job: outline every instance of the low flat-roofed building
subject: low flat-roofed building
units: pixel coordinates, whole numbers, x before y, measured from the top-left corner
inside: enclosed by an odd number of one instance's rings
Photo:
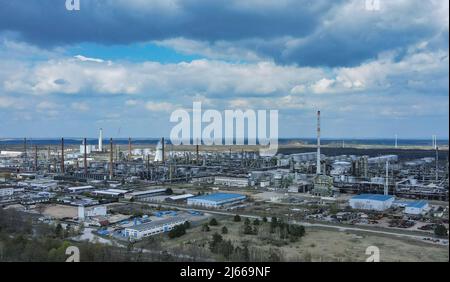
[[[13,195],[14,193],[14,188],[0,188],[0,197],[8,197]]]
[[[215,193],[213,194],[205,195],[189,198],[188,197],[187,204],[190,205],[195,206],[210,207],[215,208],[227,205],[238,203],[246,200],[247,197],[245,195],[230,193]]]
[[[165,188],[161,189],[156,189],[143,191],[139,191],[131,193],[129,193],[125,195],[125,199],[138,199],[151,197],[153,196],[166,194],[167,189]]]
[[[89,185],[90,186],[82,186],[70,187],[66,189],[71,193],[81,193],[89,191],[95,189],[94,187]]]
[[[125,228],[124,232],[125,236],[135,240],[139,240],[143,238],[166,232],[172,230],[175,226],[183,224],[188,220],[183,217],[171,217],[167,218],[142,224],[129,227]]]
[[[23,152],[17,151],[0,151],[0,156],[3,157],[9,157],[7,158],[15,157],[19,157],[23,155]]]
[[[214,183],[215,177],[216,176],[199,176],[197,177],[192,177],[191,182],[191,183],[196,184],[210,184]]]
[[[107,207],[105,206],[94,206],[90,207],[80,206],[78,208],[78,217],[80,220],[84,220],[86,217],[105,216],[107,215]]]
[[[124,195],[128,192],[127,190],[115,189],[108,189],[106,190],[95,190],[91,192],[94,195],[98,196],[113,197],[119,197]]]
[[[373,194],[363,194],[352,197],[349,201],[350,206],[354,209],[369,210],[383,211],[391,207],[395,199],[394,197],[389,195]]]
[[[218,185],[232,187],[245,187],[249,186],[249,181],[247,177],[239,177],[221,176],[216,176],[214,182],[215,185]]]
[[[428,210],[429,206],[428,202],[424,201],[415,201],[408,203],[405,207],[404,212],[407,214],[415,215],[419,215],[424,213]]]
[[[58,186],[58,182],[52,179],[44,178],[37,178],[39,179],[35,179],[27,180],[19,182],[20,185],[25,186],[30,189],[30,188],[36,190],[50,190],[55,188]]]
[[[184,194],[180,195],[176,195],[168,197],[165,200],[168,202],[175,202],[184,201],[188,199],[189,198],[194,197],[194,195],[192,194]]]

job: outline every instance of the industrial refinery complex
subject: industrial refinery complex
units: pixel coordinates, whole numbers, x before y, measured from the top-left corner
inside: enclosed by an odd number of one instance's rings
[[[318,111],[316,144],[298,144],[281,146],[278,153],[271,157],[261,156],[255,146],[208,146],[200,144],[192,146],[173,146],[163,138],[153,145],[143,145],[131,138],[119,144],[112,139],[103,139],[104,132],[100,128],[98,140],[82,138],[79,145],[67,145],[62,137],[57,146],[44,144],[32,145],[32,141],[24,139],[22,144],[2,145],[0,155],[0,204],[2,208],[26,213],[49,225],[63,224],[75,227],[78,232],[70,239],[98,238],[110,243],[140,242],[178,232],[178,226],[190,226],[187,232],[206,232],[211,218],[229,220],[228,227],[236,223],[237,216],[262,222],[278,219],[293,225],[339,229],[351,227],[358,232],[391,234],[398,239],[406,238],[440,248],[448,247],[448,237],[436,236],[435,229],[444,227],[448,231],[448,146],[439,149],[435,140],[427,147],[402,147],[396,139],[392,146],[355,146],[340,144],[321,144],[320,115]]]

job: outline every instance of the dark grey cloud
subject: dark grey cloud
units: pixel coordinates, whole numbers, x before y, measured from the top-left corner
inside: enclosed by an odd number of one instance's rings
[[[177,38],[206,42],[212,45],[219,42],[247,50],[282,64],[298,64],[304,66],[355,66],[367,60],[373,59],[382,52],[405,47],[429,39],[432,43],[430,47],[448,49],[448,12],[438,11],[446,6],[439,1],[428,0],[394,1],[381,0],[382,11],[366,11],[363,0],[336,1],[320,0],[279,0],[275,1],[249,0],[156,0],[152,1],[136,0],[81,0],[81,11],[70,12],[65,9],[65,0],[34,0],[20,1],[0,0],[0,32],[15,32],[22,40],[45,47],[91,42],[103,44],[124,44],[149,41],[160,41]],[[440,20],[447,15],[447,22]]]
[[[172,6],[163,4],[159,1],[135,1],[81,0],[81,11],[68,12],[65,8],[64,0],[38,0],[18,1],[0,0],[0,29],[5,30],[17,31],[25,38],[41,45],[54,44],[77,43],[81,41],[94,41],[100,43],[128,43],[139,41],[155,40],[181,36],[202,40],[233,40],[251,37],[258,37],[269,38],[286,35],[304,36],[313,31],[322,15],[339,2],[331,5],[323,1],[290,1],[286,4],[275,4],[261,7],[257,5],[262,1],[249,1],[256,3],[247,7],[240,6],[238,1],[219,0],[211,1],[188,0],[180,1],[166,1],[176,3]]]

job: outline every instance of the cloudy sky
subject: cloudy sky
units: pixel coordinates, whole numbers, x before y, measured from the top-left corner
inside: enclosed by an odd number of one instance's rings
[[[449,118],[449,9],[447,0],[380,0],[380,10],[367,9],[365,0],[332,1],[321,0],[81,0],[81,11],[66,11],[65,0],[34,0],[20,1],[0,0],[0,137],[94,137],[101,126],[108,137],[151,137],[168,136],[173,125],[169,121],[170,113],[177,108],[192,108],[192,101],[203,101],[203,109],[278,109],[280,137],[309,137],[315,134],[315,112],[319,109],[323,112],[323,133],[325,137],[353,138],[376,137],[429,138],[435,133],[441,138],[448,138]]]

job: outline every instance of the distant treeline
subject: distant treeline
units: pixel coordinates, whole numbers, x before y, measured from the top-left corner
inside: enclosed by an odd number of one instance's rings
[[[433,150],[407,149],[383,148],[359,149],[361,148],[337,148],[321,147],[321,153],[328,156],[349,155],[367,155],[370,157],[375,157],[383,155],[398,155],[400,160],[407,160],[418,159],[426,157],[435,157],[437,151]],[[314,149],[310,148],[279,148],[278,153],[284,154],[305,153],[310,152],[314,152]],[[448,159],[448,151],[439,151],[439,159],[444,160]]]

